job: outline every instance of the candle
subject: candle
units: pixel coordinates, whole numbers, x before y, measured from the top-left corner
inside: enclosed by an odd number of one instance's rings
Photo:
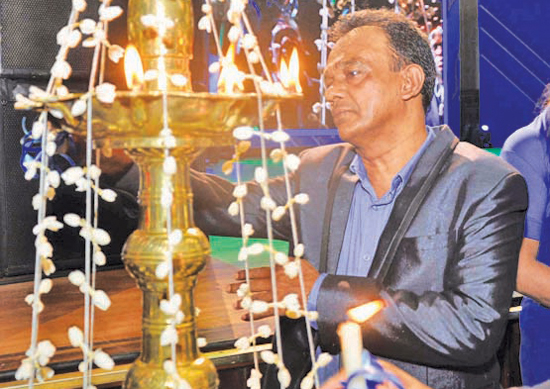
[[[344,369],[348,377],[356,371],[362,369],[362,356],[363,344],[360,324],[351,321],[347,321],[339,325],[338,329],[338,333],[341,345],[341,353]],[[348,387],[354,389],[366,389],[366,384],[365,380],[362,376],[358,376],[348,383]]]
[[[367,368],[370,363],[370,359],[366,362],[367,366],[363,366],[362,360],[363,342],[361,328],[359,323],[363,323],[372,317],[384,307],[384,302],[381,300],[375,300],[351,309],[346,312],[349,320],[339,325],[338,330],[338,334],[341,345],[341,352],[344,369],[348,377],[355,372],[362,369]],[[350,389],[366,389],[366,382],[364,376],[357,376],[347,383]]]

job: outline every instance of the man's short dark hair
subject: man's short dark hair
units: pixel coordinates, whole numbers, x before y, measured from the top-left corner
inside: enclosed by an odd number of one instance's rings
[[[436,75],[436,71],[433,56],[428,41],[427,36],[416,26],[414,22],[408,19],[404,16],[385,9],[377,10],[366,9],[353,13],[342,16],[331,28],[329,32],[329,38],[332,42],[336,42],[345,35],[354,29],[365,26],[379,27],[385,32],[395,56],[395,68],[391,70],[399,71],[404,66],[410,64],[416,64],[422,67],[425,76],[425,80],[421,91],[424,110],[427,111],[431,101],[433,93]],[[364,39],[369,39],[367,35]]]

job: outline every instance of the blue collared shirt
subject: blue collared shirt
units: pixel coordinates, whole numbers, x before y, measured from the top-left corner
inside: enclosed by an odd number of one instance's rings
[[[377,247],[379,239],[387,223],[397,197],[402,191],[419,159],[435,137],[433,128],[427,127],[428,136],[418,151],[396,175],[392,181],[390,190],[380,198],[377,197],[368,177],[366,169],[359,155],[355,155],[349,167],[350,171],[358,176],[358,181],[355,187],[343,241],[336,272],[339,275],[366,276],[371,266]],[[317,299],[321,284],[327,273],[322,273],[316,281],[308,297],[308,310],[316,311]],[[322,382],[338,371],[339,367],[338,357],[325,368],[320,370],[319,375]],[[312,323],[312,327],[316,328],[316,323]]]
[[[427,138],[415,155],[409,161],[395,176],[392,180],[390,190],[384,194],[381,198],[377,198],[376,194],[369,179],[364,165],[359,155],[355,155],[350,165],[349,170],[358,176],[358,182],[355,187],[336,273],[340,275],[367,275],[377,248],[379,239],[386,225],[394,205],[396,197],[400,194],[418,160],[435,135],[433,130],[428,130]]]

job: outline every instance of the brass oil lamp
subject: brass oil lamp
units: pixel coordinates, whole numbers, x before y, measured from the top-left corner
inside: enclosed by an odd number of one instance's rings
[[[166,260],[166,252],[172,251],[174,291],[182,297],[181,309],[185,316],[183,322],[177,325],[178,339],[176,350],[177,373],[194,389],[214,389],[219,385],[216,370],[211,361],[201,356],[197,344],[197,333],[193,292],[199,272],[205,265],[210,249],[206,236],[194,226],[189,164],[202,149],[212,146],[229,146],[233,144],[232,130],[239,125],[251,125],[258,117],[257,95],[248,93],[226,94],[192,93],[189,63],[192,56],[193,30],[193,13],[191,0],[128,0],[128,27],[129,41],[140,55],[128,60],[135,65],[142,62],[143,70],[138,64],[134,70],[126,69],[130,91],[117,92],[113,104],[105,104],[94,98],[92,102],[92,126],[94,147],[124,149],[140,168],[139,202],[140,206],[140,220],[138,228],[127,240],[122,255],[125,267],[136,280],[143,294],[142,339],[141,354],[129,371],[124,384],[125,389],[145,389],[177,387],[172,376],[165,371],[162,363],[173,358],[171,345],[161,346],[160,336],[171,320],[159,307],[161,300],[169,298],[168,284],[166,280],[157,278],[155,272],[158,265]],[[164,172],[165,145],[159,135],[164,127],[164,117],[176,141],[169,153],[176,159],[177,173],[169,178]],[[168,15],[175,25],[160,34],[146,27],[141,20],[142,15]],[[189,81],[180,87],[158,79],[143,81],[141,73],[158,69],[160,65],[167,77],[182,75]],[[86,130],[85,120],[78,121],[70,115],[67,102],[49,104],[64,112],[65,121],[75,132],[83,134]],[[161,204],[162,189],[169,179],[173,188],[173,199],[170,211]],[[169,246],[167,222],[170,216],[171,228],[183,231],[183,239],[176,246]],[[269,112],[281,97],[266,96],[264,100],[263,112]]]
[[[123,149],[140,168],[139,200],[140,206],[140,220],[138,229],[131,234],[124,247],[122,255],[125,267],[135,279],[143,294],[142,339],[141,354],[129,371],[124,384],[125,389],[179,388],[172,375],[165,370],[164,362],[173,358],[173,345],[162,346],[161,334],[173,320],[160,309],[160,302],[167,299],[172,291],[180,295],[182,302],[180,308],[185,316],[182,323],[176,325],[179,340],[175,346],[176,372],[194,389],[213,389],[218,387],[218,377],[213,363],[201,355],[198,348],[193,291],[200,271],[205,266],[210,250],[208,239],[194,224],[190,175],[190,163],[202,149],[213,146],[231,146],[234,142],[231,131],[239,126],[253,124],[258,118],[258,95],[251,93],[233,94],[234,80],[224,80],[226,94],[192,93],[189,65],[193,50],[193,10],[191,0],[128,0],[128,40],[135,48],[133,55],[127,52],[125,69],[129,91],[117,92],[113,103],[106,104],[93,97],[91,105],[91,124],[94,147],[106,149]],[[291,95],[264,95],[262,111],[264,115],[273,110],[279,101],[297,96],[301,91],[297,78],[298,66],[297,57],[285,69],[296,78],[285,88],[295,93]],[[74,132],[84,135],[87,130],[87,118],[77,119],[71,115],[70,105],[74,96],[46,103],[52,108],[62,111],[66,123]],[[177,173],[171,176],[165,174],[163,166],[166,155],[166,143],[160,135],[165,128],[170,128],[174,141],[170,148],[170,155],[176,159]],[[142,20],[143,15],[168,16],[174,25],[161,31],[147,27]],[[172,254],[173,290],[169,291],[167,279],[159,279],[156,274],[157,266],[166,261],[168,251]],[[169,209],[162,204],[163,187],[171,184],[173,199]],[[182,239],[175,245],[170,244],[168,224],[172,230],[182,230]],[[142,78],[144,73],[161,70],[165,77],[153,79]],[[187,79],[186,83],[178,84],[167,82],[174,75]]]

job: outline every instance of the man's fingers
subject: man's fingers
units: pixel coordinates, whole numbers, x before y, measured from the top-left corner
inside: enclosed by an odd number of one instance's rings
[[[259,313],[255,313],[254,316],[254,320],[258,320],[274,316],[274,311],[272,307],[265,312]],[[246,311],[241,317],[242,320],[246,321],[250,321],[250,313]],[[280,316],[284,316],[284,311],[281,309],[279,309],[279,314]]]
[[[269,303],[272,302],[272,294],[271,292],[263,291],[265,292],[254,293],[251,297],[253,301],[258,301],[256,300],[264,301]],[[243,301],[240,299],[234,303],[234,308],[237,309],[241,309],[243,308],[241,302]]]
[[[263,292],[267,291],[271,294],[271,279],[261,278],[259,279],[251,279],[249,287],[251,292]],[[236,293],[237,291],[244,282],[237,282],[233,283],[227,284],[226,291],[230,293]]]
[[[236,293],[237,291],[244,282],[234,282],[236,283],[231,283],[226,286],[226,291],[229,293]]]
[[[260,267],[256,268],[253,268],[249,269],[249,276],[251,279],[254,278],[270,278],[271,276],[271,271],[270,267]],[[235,275],[235,279],[238,280],[245,280],[246,278],[246,274],[245,270],[239,270]]]
[[[258,320],[274,316],[274,312],[272,308],[271,307],[268,311],[261,313],[254,314],[254,320]],[[250,314],[249,312],[245,312],[241,317],[242,320],[246,321],[250,321]]]

